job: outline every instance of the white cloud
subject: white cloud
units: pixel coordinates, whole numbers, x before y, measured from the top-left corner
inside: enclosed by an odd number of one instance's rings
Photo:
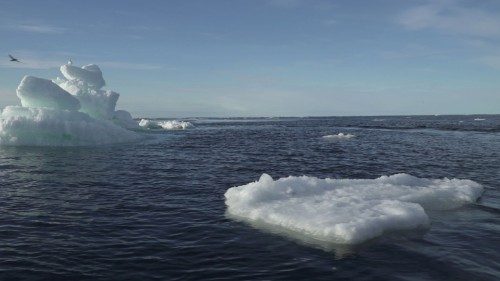
[[[5,61],[0,61],[0,68],[13,68],[36,69],[45,69],[58,68],[67,62],[67,59],[42,59],[30,57],[28,58],[24,58],[20,56],[19,59],[21,63]],[[160,69],[163,67],[161,65],[142,63],[125,62],[115,61],[102,61],[96,60],[93,62],[102,67],[117,69],[144,70],[153,70]]]
[[[382,58],[387,59],[392,59],[396,60],[401,59],[412,59],[419,58],[436,57],[445,56],[450,50],[442,50],[434,49],[424,45],[416,44],[406,44],[408,45],[392,50],[382,51],[380,54]]]
[[[18,31],[47,34],[61,34],[67,31],[67,29],[62,27],[52,26],[54,25],[40,24],[28,24],[25,23],[21,24],[16,24],[8,25],[7,28]]]
[[[432,29],[448,33],[465,35],[474,37],[493,38],[500,37],[500,16],[485,10],[463,6],[458,1],[435,1],[428,4],[414,7],[407,10],[400,14],[397,18],[398,23],[411,30],[415,30]]]

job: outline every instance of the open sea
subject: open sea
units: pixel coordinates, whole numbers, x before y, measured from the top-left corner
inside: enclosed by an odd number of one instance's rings
[[[331,117],[317,118],[187,118],[196,127],[177,131],[151,130],[143,142],[99,147],[0,147],[0,280],[412,280],[500,280],[500,115],[468,116]],[[227,217],[224,196],[226,189],[256,181],[264,172],[275,178],[306,175],[321,178],[361,179],[403,173],[425,178],[456,178],[473,180],[483,185],[485,191],[477,203],[453,210],[432,212],[430,229],[385,235],[358,246],[323,246],[270,231],[265,231]],[[322,136],[342,133],[355,135],[353,139],[329,140]]]

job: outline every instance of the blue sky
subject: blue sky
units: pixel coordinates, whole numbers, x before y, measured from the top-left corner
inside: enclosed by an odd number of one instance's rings
[[[500,0],[437,0],[433,1],[419,0],[224,0],[135,1],[129,0],[44,1],[4,0],[0,2],[0,53],[6,57],[0,63],[0,107],[18,103],[14,91],[24,74],[47,78],[59,76],[58,67],[71,57],[76,65],[95,63],[101,66],[109,88],[122,94],[117,107],[131,111],[134,116],[167,117],[208,116],[290,116],[500,113]],[[9,52],[23,60],[24,64],[8,63]]]

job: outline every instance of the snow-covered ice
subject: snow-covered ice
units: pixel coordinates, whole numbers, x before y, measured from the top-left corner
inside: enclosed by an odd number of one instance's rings
[[[429,225],[427,210],[444,210],[453,209],[476,201],[480,196],[483,189],[481,185],[471,180],[451,179],[431,179],[419,178],[406,174],[397,174],[390,176],[383,176],[376,179],[321,179],[307,176],[282,178],[274,181],[268,174],[263,174],[258,181],[228,189],[225,194],[225,201],[229,215],[236,218],[266,226],[291,232],[307,238],[339,244],[358,244],[391,231],[418,229]]]
[[[102,73],[100,69],[97,65],[93,64],[86,65],[80,68],[80,67],[75,66],[67,64],[60,67],[60,71],[67,80],[76,80],[83,81],[92,86],[98,89],[102,88],[105,84]]]

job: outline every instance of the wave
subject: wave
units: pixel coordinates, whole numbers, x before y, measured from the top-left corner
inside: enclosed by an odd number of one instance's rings
[[[290,177],[273,180],[268,174],[263,174],[258,181],[228,189],[225,194],[225,202],[229,215],[242,220],[294,233],[307,239],[313,239],[340,244],[358,244],[391,231],[420,229],[429,226],[429,218],[425,210],[445,210],[452,209],[475,202],[480,196],[483,190],[481,185],[471,180],[449,179],[431,179],[419,178],[406,174],[397,174],[390,176],[383,176],[376,179],[321,179],[313,177]]]

